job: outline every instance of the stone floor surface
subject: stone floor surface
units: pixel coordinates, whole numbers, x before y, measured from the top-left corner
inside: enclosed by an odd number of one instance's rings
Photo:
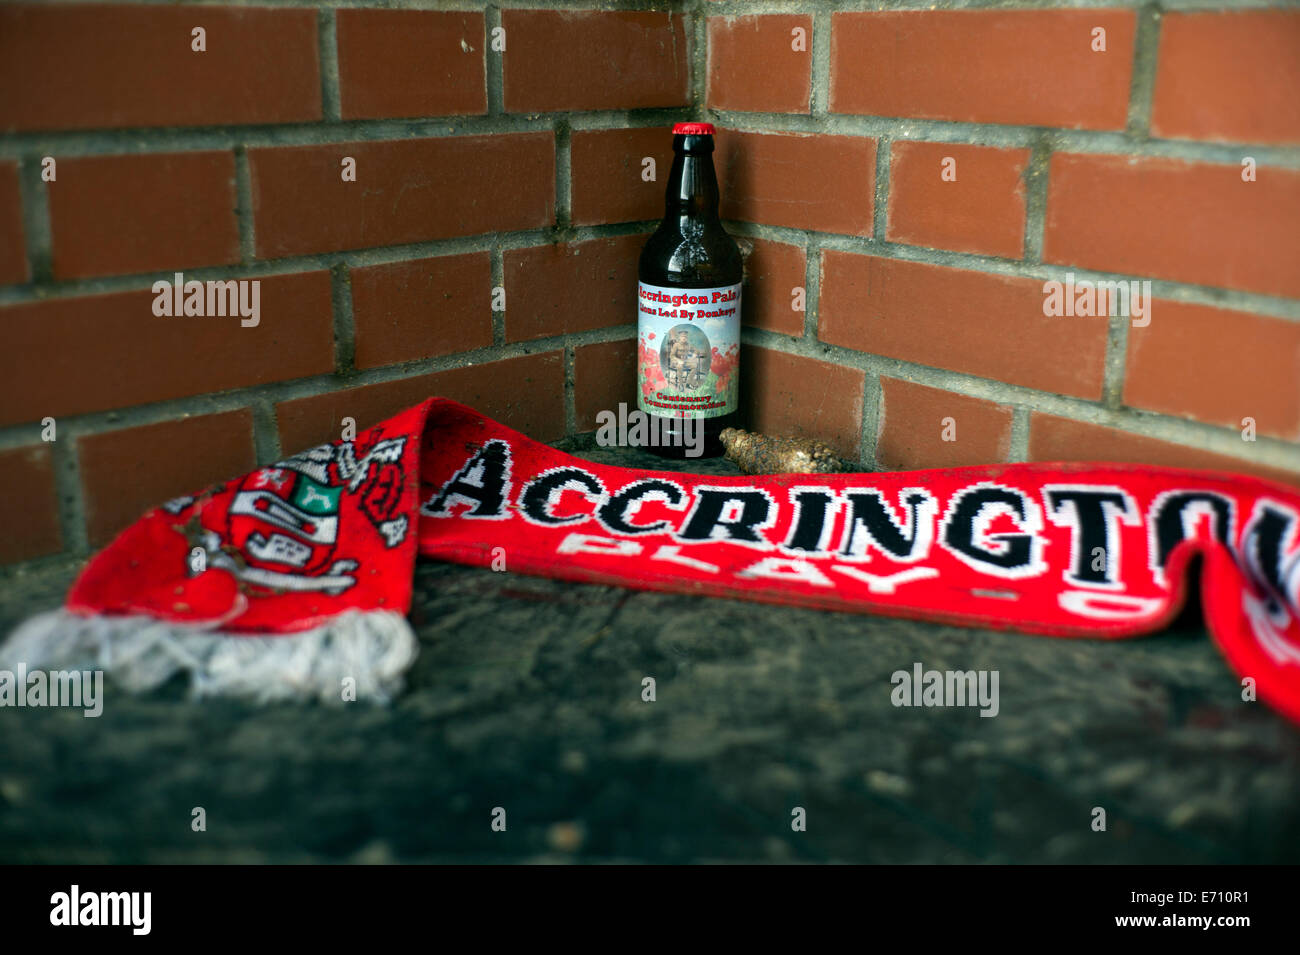
[[[421,561],[412,616],[422,647],[405,692],[390,706],[253,705],[227,701],[190,702],[179,685],[145,697],[109,690],[102,717],[90,720],[71,710],[0,709],[0,862],[466,862],[541,861],[978,863],[1293,862],[1300,860],[1300,732],[1260,703],[1243,703],[1236,680],[1199,624],[1128,642],[1061,640],[723,600],[632,592]],[[917,662],[929,669],[998,670],[1001,712],[984,719],[973,709],[895,708],[889,675]],[[58,605],[75,567],[0,577],[0,634],[30,613]],[[657,459],[596,449],[582,456],[611,463],[663,467]],[[691,463],[691,470],[734,474],[726,462]],[[1094,806],[1106,809],[1107,831],[1092,831]],[[207,831],[190,828],[195,806],[206,810]],[[656,701],[642,701],[642,680],[656,679]],[[796,806],[806,811],[806,832],[791,829]],[[505,809],[506,831],[490,827],[495,807]]]

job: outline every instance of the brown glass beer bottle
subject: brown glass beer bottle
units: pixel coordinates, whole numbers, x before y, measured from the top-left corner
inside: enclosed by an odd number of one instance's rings
[[[713,164],[714,126],[706,123],[679,123],[674,126],[674,157],[666,189],[666,210],[662,222],[643,248],[638,269],[638,408],[646,417],[644,447],[665,457],[717,456],[723,451],[718,435],[727,427],[738,426],[740,315],[743,263],[740,250],[719,221],[719,189]]]

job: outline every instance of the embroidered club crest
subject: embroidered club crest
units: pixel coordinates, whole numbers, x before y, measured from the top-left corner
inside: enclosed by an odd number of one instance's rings
[[[410,518],[399,513],[403,476],[401,461],[407,438],[376,439],[360,456],[353,440],[318,446],[251,473],[237,483],[227,513],[225,537],[206,529],[200,540],[208,555],[208,565],[225,569],[245,584],[277,591],[317,591],[338,595],[355,585],[359,560],[337,554],[341,521],[348,515],[364,514],[390,549],[406,540]],[[176,514],[194,499],[178,499],[166,507]],[[348,498],[354,496],[356,507],[345,506]]]
[[[285,464],[255,471],[243,480],[237,489],[229,510],[229,543],[242,553],[251,566],[286,570],[302,575],[315,575],[328,565],[334,554],[338,538],[339,503],[343,488],[341,483],[329,484],[315,480],[308,474]]]

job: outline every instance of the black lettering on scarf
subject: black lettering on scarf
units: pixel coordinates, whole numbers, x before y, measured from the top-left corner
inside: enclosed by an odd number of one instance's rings
[[[679,539],[688,542],[699,542],[720,539],[728,539],[734,542],[763,545],[767,543],[757,531],[772,521],[774,503],[766,493],[756,488],[696,488],[697,502],[678,535]],[[735,511],[734,505],[739,505],[739,512],[728,519],[728,511]]]
[[[784,549],[815,554],[828,550],[830,523],[828,516],[836,497],[827,490],[815,488],[800,488],[791,493],[795,510],[792,529]]]
[[[1161,580],[1171,554],[1178,544],[1192,535],[1196,515],[1208,512],[1213,517],[1213,532],[1216,539],[1230,548],[1233,522],[1233,502],[1223,495],[1207,491],[1178,491],[1160,495],[1153,506],[1151,521],[1155,544],[1153,569]]]
[[[588,515],[576,514],[565,517],[557,517],[551,513],[552,499],[557,497],[566,488],[585,491],[593,498],[600,499],[605,496],[605,488],[597,478],[588,472],[579,468],[561,468],[546,472],[536,478],[525,487],[520,497],[520,508],[527,520],[546,525],[562,525],[588,520]]]
[[[1260,500],[1255,507],[1255,513],[1243,537],[1242,549],[1244,562],[1252,577],[1267,590],[1272,604],[1276,607],[1278,600],[1287,601],[1289,582],[1294,579],[1297,561],[1300,557],[1286,555],[1294,539],[1297,516],[1293,511],[1267,500]]]
[[[451,516],[447,509],[448,505],[459,502],[474,505],[463,516],[470,518],[501,519],[506,518],[505,501],[510,483],[509,479],[511,460],[509,445],[503,440],[495,439],[487,442],[441,489],[438,494],[423,506],[422,514],[440,517]]]
[[[933,537],[933,520],[937,507],[932,496],[918,488],[904,490],[902,500],[908,516],[902,526],[897,522],[881,492],[871,489],[850,489],[847,494],[850,509],[843,533],[840,554],[848,558],[866,556],[869,542],[874,543],[893,560],[910,562],[927,557]],[[863,532],[868,540],[861,540]]]
[[[1132,499],[1119,488],[1049,487],[1045,491],[1049,512],[1054,523],[1070,527],[1073,531],[1071,543],[1072,565],[1066,578],[1077,584],[1107,586],[1118,582],[1119,556],[1118,522],[1125,516],[1135,520]],[[1095,557],[1099,549],[1102,557],[1101,567],[1097,569]]]
[[[664,479],[647,479],[630,484],[623,488],[597,510],[597,519],[612,533],[627,535],[638,535],[663,531],[669,527],[668,521],[659,521],[646,525],[633,525],[628,522],[627,514],[633,503],[646,499],[649,495],[660,495],[672,506],[680,505],[684,497],[684,491],[677,485]]]
[[[1035,553],[1036,535],[1029,533],[992,535],[983,547],[976,540],[976,524],[984,515],[984,511],[1005,507],[1024,525],[1034,505],[1019,491],[998,486],[977,486],[958,493],[948,513],[943,534],[943,544],[966,562],[998,575],[1012,577],[1026,576],[1040,571]]]

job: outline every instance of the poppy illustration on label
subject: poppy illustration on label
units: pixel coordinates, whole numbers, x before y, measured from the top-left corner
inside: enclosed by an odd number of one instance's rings
[[[738,363],[740,343],[740,285],[705,288],[675,288],[654,286],[641,282],[638,287],[638,409],[644,413],[665,418],[715,419],[735,413],[739,406]]]

